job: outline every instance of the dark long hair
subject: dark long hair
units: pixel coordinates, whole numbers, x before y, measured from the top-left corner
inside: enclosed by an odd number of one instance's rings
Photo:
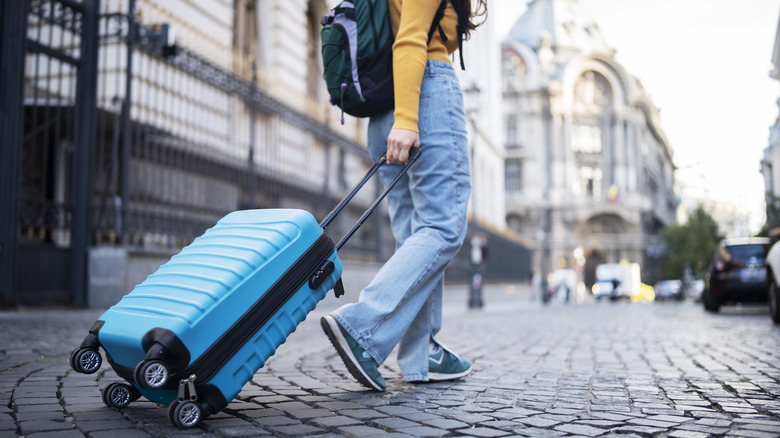
[[[487,0],[474,0],[475,6],[472,10],[472,0],[450,0],[459,17],[459,25],[463,30],[465,39],[468,39],[471,31],[486,21],[487,17]],[[481,20],[476,20],[481,16]]]

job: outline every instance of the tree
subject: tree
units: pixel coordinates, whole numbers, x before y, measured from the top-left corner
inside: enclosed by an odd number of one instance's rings
[[[703,277],[715,249],[723,237],[720,233],[717,224],[708,212],[700,205],[690,215],[686,225],[673,225],[666,228],[663,233],[667,246],[665,257],[658,269],[659,278],[674,279],[682,279],[687,265],[696,279]]]

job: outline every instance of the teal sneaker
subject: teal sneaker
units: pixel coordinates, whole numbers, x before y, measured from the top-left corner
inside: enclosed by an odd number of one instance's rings
[[[471,363],[468,359],[462,358],[439,344],[434,342],[435,350],[429,354],[429,364],[428,379],[431,381],[444,381],[457,379],[465,376],[471,373],[472,369]]]
[[[321,326],[332,344],[336,349],[350,373],[357,381],[366,386],[377,391],[383,391],[386,387],[386,382],[379,372],[377,363],[340,325],[332,315],[326,315],[321,318]]]

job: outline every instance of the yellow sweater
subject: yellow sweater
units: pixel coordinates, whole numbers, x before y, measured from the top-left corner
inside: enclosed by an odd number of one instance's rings
[[[396,35],[393,51],[395,101],[394,128],[406,129],[418,132],[418,117],[421,83],[427,60],[450,62],[450,55],[458,48],[457,33],[457,14],[449,2],[440,25],[447,35],[447,42],[443,43],[437,28],[432,38],[430,44],[426,44],[430,28],[441,0],[388,0],[389,15],[393,31]]]

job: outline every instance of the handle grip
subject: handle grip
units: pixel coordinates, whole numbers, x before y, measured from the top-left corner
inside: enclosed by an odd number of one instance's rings
[[[368,209],[367,209],[356,223],[336,245],[338,251],[343,246],[362,225],[386,196],[393,189],[400,179],[419,158],[422,151],[418,148],[412,148],[410,151],[410,158],[397,175]],[[332,210],[320,224],[324,231],[357,193],[386,161],[386,154],[382,154],[374,163],[367,173],[351,192]]]

